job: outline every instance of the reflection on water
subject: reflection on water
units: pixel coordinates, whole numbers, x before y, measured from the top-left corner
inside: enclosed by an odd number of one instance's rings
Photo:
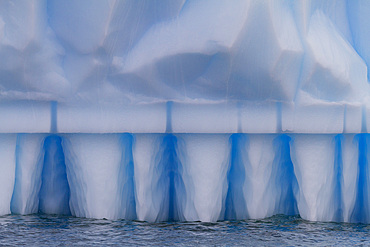
[[[162,246],[185,245],[208,245],[213,246],[228,245],[273,246],[280,245],[284,246],[289,245],[299,246],[316,245],[326,246],[331,245],[341,246],[356,245],[370,245],[370,224],[329,223],[304,221],[298,216],[276,216],[261,220],[233,221],[226,221],[214,223],[188,222],[182,223],[153,223],[125,221],[117,221],[90,219],[49,215],[30,215],[26,216],[14,215],[0,217],[0,244],[18,246],[23,244],[41,246],[80,245],[146,245]]]

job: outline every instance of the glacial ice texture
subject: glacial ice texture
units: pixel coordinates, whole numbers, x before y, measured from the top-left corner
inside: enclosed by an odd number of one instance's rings
[[[367,0],[310,0],[306,1],[268,0],[207,0],[203,1],[181,0],[126,1],[106,0],[78,1],[66,0],[5,0],[0,3],[0,105],[0,133],[46,133],[50,132],[73,133],[164,133],[166,129],[166,102],[172,102],[172,131],[178,133],[277,133],[281,132],[310,133],[360,133],[369,123],[370,97],[368,67],[370,63],[370,34],[368,30],[370,5]]]
[[[22,214],[43,213],[72,215],[80,217],[137,220],[153,222],[168,221],[202,221],[233,220],[263,218],[278,214],[294,215],[299,214],[305,219],[324,221],[359,222],[370,223],[369,192],[369,174],[370,138],[368,134],[193,134],[126,134],[17,134],[0,134],[0,151],[2,155],[2,177],[0,190],[1,202],[1,214]]]
[[[370,2],[365,0],[315,0],[299,1],[277,0],[95,0],[85,1],[63,0],[2,0],[0,6],[0,215],[41,213],[74,215],[80,217],[157,221],[213,221],[268,217],[275,214],[298,214],[305,219],[314,220],[370,223],[369,151],[370,143],[370,71]]]

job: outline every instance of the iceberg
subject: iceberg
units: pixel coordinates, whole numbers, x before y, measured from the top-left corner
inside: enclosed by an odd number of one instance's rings
[[[363,0],[310,0],[306,1],[270,0],[164,0],[138,1],[96,0],[84,1],[62,0],[2,0],[0,7],[0,215],[40,213],[70,215],[79,217],[136,220],[152,222],[171,221],[206,221],[256,219],[278,214],[299,215],[306,220],[370,223],[370,89],[369,85],[370,47],[370,2]]]

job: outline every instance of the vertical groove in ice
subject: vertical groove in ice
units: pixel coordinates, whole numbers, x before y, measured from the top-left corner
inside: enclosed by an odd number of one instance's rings
[[[50,123],[50,132],[53,133],[57,133],[57,114],[58,116],[57,109],[57,101],[51,101],[50,104],[50,113],[51,111],[50,118],[51,118]]]
[[[121,139],[122,145],[124,149],[122,153],[122,158],[119,171],[119,176],[118,180],[119,180],[118,188],[120,196],[119,210],[121,211],[120,218],[128,220],[133,220],[137,219],[136,208],[136,194],[134,174],[134,170],[133,149],[132,151],[133,145],[133,141],[134,137],[130,134],[121,134]]]
[[[338,135],[336,136],[335,137],[335,151],[334,166],[333,173],[334,171],[333,186],[333,199],[331,202],[333,206],[333,210],[334,214],[333,219],[334,221],[341,222],[344,220],[343,211],[343,193],[342,189],[343,185],[343,167],[342,148],[343,135]]]
[[[290,154],[290,142],[291,138],[286,135],[280,135],[274,139],[274,148],[275,154],[271,176],[270,180],[275,182],[273,182],[276,192],[276,202],[275,207],[274,214],[279,214],[294,215],[298,214],[297,199],[296,199],[298,187],[298,184]]]
[[[359,151],[358,156],[358,169],[357,182],[356,197],[354,207],[352,213],[350,217],[350,222],[356,222],[367,223],[370,221],[369,206],[369,187],[368,189],[369,183],[368,179],[369,174],[368,169],[368,141],[369,139],[367,134],[360,134],[357,135]]]
[[[245,162],[243,158],[243,151],[245,147],[247,140],[247,136],[244,134],[232,134],[229,140],[231,148],[229,167],[227,173],[227,180],[228,186],[226,198],[224,204],[223,217],[219,217],[222,219],[229,220],[233,220],[248,219],[248,211],[245,198],[243,189],[244,185],[246,179]]]
[[[160,150],[156,157],[156,171],[158,175],[158,180],[154,183],[155,195],[162,194],[159,211],[156,221],[181,221],[185,220],[184,215],[184,208],[186,200],[186,191],[183,179],[182,177],[183,169],[182,165],[178,157],[178,148],[176,135],[168,134],[163,137]]]
[[[66,172],[65,158],[64,153],[61,142],[62,142],[62,138],[56,135],[52,135],[47,137],[44,142],[44,158],[42,166],[41,183],[41,187],[39,195],[39,212],[51,214],[58,214],[69,215],[71,214],[69,204],[70,194],[70,190]]]
[[[172,101],[168,101],[166,104],[166,133],[172,133],[172,109],[173,103]]]

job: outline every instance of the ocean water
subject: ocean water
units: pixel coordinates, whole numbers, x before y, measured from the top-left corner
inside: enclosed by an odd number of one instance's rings
[[[87,246],[184,246],[314,246],[363,246],[370,245],[370,224],[358,224],[323,222],[312,222],[304,220],[297,216],[287,216],[279,215],[260,220],[232,221],[225,221],[213,223],[195,222],[171,223],[152,223],[120,220],[116,221],[101,219],[91,219],[53,215],[11,215],[0,217],[0,246],[18,246],[22,245],[33,246],[74,246],[78,245]]]

